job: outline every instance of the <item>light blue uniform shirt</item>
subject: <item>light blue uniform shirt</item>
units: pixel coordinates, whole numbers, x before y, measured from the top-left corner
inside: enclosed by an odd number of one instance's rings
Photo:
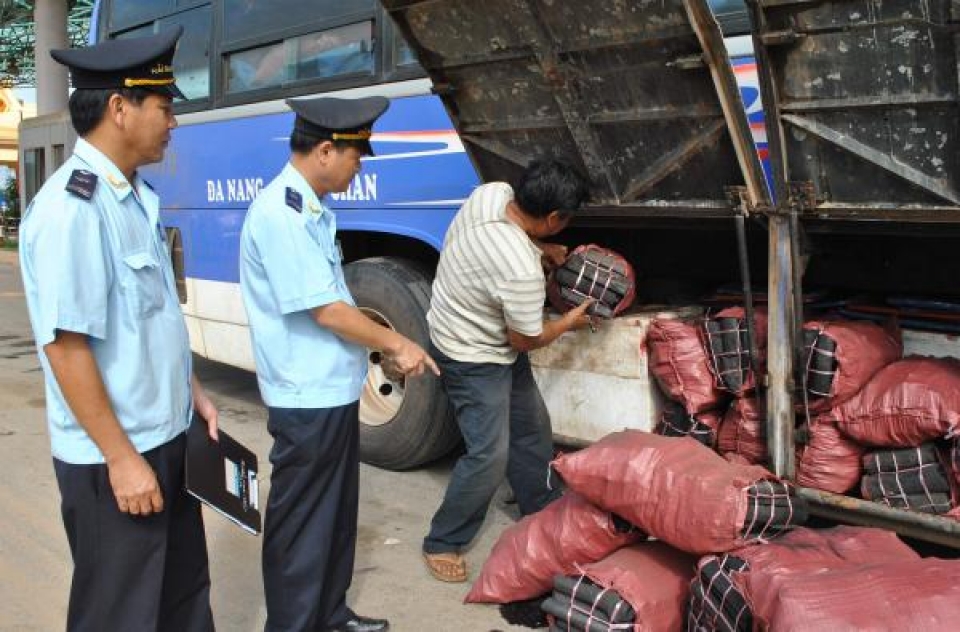
[[[20,236],[21,267],[30,319],[45,378],[48,423],[54,457],[70,464],[103,463],[102,453],[75,418],[64,399],[42,348],[54,340],[57,330],[86,334],[113,409],[135,448],[142,453],[167,442],[186,430],[191,414],[191,358],[187,332],[180,308],[163,232],[158,217],[158,197],[138,176],[132,186],[116,166],[96,148],[79,138],[73,155],[42,187],[24,214]],[[75,169],[96,174],[97,182],[90,201],[65,189]]]
[[[267,406],[285,408],[330,408],[353,403],[359,399],[367,369],[366,348],[344,340],[317,324],[310,309],[339,301],[355,305],[344,279],[338,248],[335,241],[336,223],[334,214],[322,204],[301,174],[288,163],[280,174],[262,190],[250,207],[242,229],[239,264],[242,293],[250,328],[261,395]]]

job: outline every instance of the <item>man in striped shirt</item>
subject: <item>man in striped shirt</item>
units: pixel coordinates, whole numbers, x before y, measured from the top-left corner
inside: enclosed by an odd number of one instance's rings
[[[587,183],[580,174],[565,162],[549,159],[533,162],[523,174],[515,190],[508,183],[496,182],[479,186],[461,208],[447,232],[437,271],[428,317],[432,344],[431,353],[441,370],[441,377],[468,449],[455,466],[446,493],[422,547],[429,571],[440,581],[465,582],[467,567],[460,551],[471,542],[481,526],[492,497],[506,475],[523,515],[539,511],[557,495],[546,486],[548,464],[552,456],[552,434],[549,415],[532,374],[527,352],[545,346],[565,332],[588,325],[587,302],[556,320],[544,321],[545,283],[543,265],[559,265],[566,256],[566,248],[556,244],[540,244],[537,240],[561,232],[587,197]]]

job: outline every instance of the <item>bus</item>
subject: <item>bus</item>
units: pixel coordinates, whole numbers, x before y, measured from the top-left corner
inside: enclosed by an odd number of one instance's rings
[[[91,28],[91,41],[143,35],[179,25],[185,29],[174,61],[177,83],[188,99],[175,105],[179,124],[163,162],[142,171],[159,195],[180,297],[194,353],[215,361],[251,370],[255,368],[238,281],[239,237],[246,210],[261,188],[279,172],[287,159],[292,116],[285,99],[320,94],[343,97],[382,95],[391,99],[391,106],[377,124],[372,141],[377,155],[364,159],[364,167],[346,192],[329,196],[328,202],[337,214],[338,237],[349,285],[360,308],[378,322],[398,330],[425,346],[428,342],[425,314],[429,305],[430,285],[446,229],[457,210],[480,179],[436,90],[387,12],[376,0],[100,0]],[[406,469],[431,460],[452,449],[460,439],[439,382],[431,376],[408,381],[392,381],[379,367],[379,353],[370,351],[368,376],[360,404],[362,460],[385,468]],[[760,158],[766,150],[763,116],[744,0],[712,0]],[[596,439],[572,428],[563,437],[574,440]],[[612,236],[599,224],[594,240],[608,243]],[[654,393],[641,396],[656,404]],[[671,3],[682,13],[681,1]],[[69,127],[61,120],[60,133]]]

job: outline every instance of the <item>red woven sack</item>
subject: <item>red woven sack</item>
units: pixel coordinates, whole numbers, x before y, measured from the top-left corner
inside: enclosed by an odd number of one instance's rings
[[[900,540],[893,532],[872,528],[840,526],[834,528],[819,530],[799,528],[766,545],[746,547],[730,553],[748,562],[748,571],[732,574],[732,581],[745,596],[756,621],[769,621],[777,599],[776,583],[771,581],[772,577],[794,574],[812,574],[830,570],[893,562],[919,559],[919,555]]]
[[[811,630],[860,631],[955,630],[960,620],[960,561],[928,558],[895,561],[868,566],[849,567],[808,574],[770,575],[764,572],[750,573],[756,583],[769,585],[769,590],[777,595],[767,615],[760,628],[780,632],[806,632]]]
[[[883,447],[914,447],[931,440],[952,437],[960,428],[960,361],[950,358],[931,358],[915,356],[892,363],[877,373],[857,395],[835,409],[839,429],[846,435],[865,445]]]
[[[802,486],[842,494],[859,485],[862,474],[862,457],[866,450],[863,446],[846,437],[838,430],[835,418],[828,413],[810,421],[807,444],[798,448],[797,470],[797,483]]]
[[[833,354],[836,364],[834,376],[828,393],[821,397],[807,397],[809,411],[818,412],[827,410],[849,399],[858,393],[869,380],[881,369],[902,357],[902,342],[898,331],[892,332],[877,324],[864,321],[812,321],[804,324],[804,330],[827,337],[834,342],[836,348]],[[807,356],[808,371],[817,358],[816,352]]]
[[[660,542],[638,543],[621,549],[598,562],[583,566],[581,571],[597,585],[615,591],[632,606],[636,614],[633,632],[658,632],[682,629],[684,608],[689,591],[689,584],[695,572],[696,558]]]
[[[747,487],[759,480],[778,480],[762,467],[732,464],[693,439],[665,437],[634,430],[627,430],[608,435],[584,450],[560,456],[552,463],[569,487],[599,506],[623,517],[645,532],[681,550],[693,553],[726,551],[746,543],[741,534],[747,512]]]
[[[669,398],[682,404],[688,413],[695,414],[719,407],[728,396],[717,387],[706,352],[701,342],[698,323],[674,319],[659,319],[652,320],[645,339],[650,362],[650,369],[660,387]]]
[[[593,298],[596,302],[589,312],[603,317],[617,316],[631,306],[634,300],[636,276],[632,266],[620,253],[592,244],[579,246],[569,253],[565,262],[551,273],[547,283],[547,295],[552,306],[559,312],[565,312],[578,305],[588,298]]]
[[[537,513],[524,518],[504,531],[495,545],[466,598],[466,603],[503,603],[534,598],[550,591],[554,574],[575,574],[578,564],[585,564],[602,559],[617,549],[644,536],[634,529],[625,533],[618,530],[610,513],[596,507],[577,494],[569,492]]]
[[[718,432],[718,451],[722,454],[736,454],[743,458],[743,462],[754,464],[765,463],[768,459],[768,451],[766,443],[766,419],[763,415],[763,408],[757,398],[749,397],[735,400],[727,412]]]

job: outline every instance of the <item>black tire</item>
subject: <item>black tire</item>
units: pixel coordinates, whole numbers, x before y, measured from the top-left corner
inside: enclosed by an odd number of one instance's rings
[[[361,411],[359,443],[361,461],[390,470],[410,469],[445,455],[460,442],[460,435],[439,379],[431,373],[398,383],[387,380],[379,368],[378,353],[370,352],[370,370],[361,400]],[[345,278],[358,307],[376,320],[392,328],[427,349],[429,345],[429,333],[426,318],[431,292],[430,281],[415,263],[394,258],[369,258],[350,263],[344,267]]]

